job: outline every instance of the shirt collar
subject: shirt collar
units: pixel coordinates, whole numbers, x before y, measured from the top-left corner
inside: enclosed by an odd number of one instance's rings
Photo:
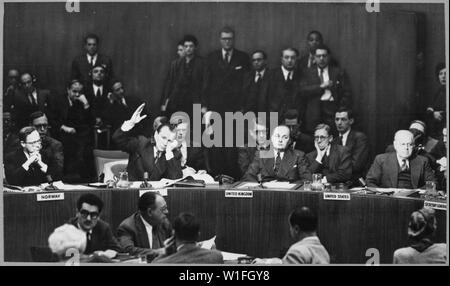
[[[259,72],[260,76],[263,77],[265,73],[266,69],[265,67],[264,69],[260,71],[255,71],[255,78],[257,74]]]
[[[282,160],[283,159],[285,151],[277,151],[275,149],[273,150],[274,152],[274,157],[276,160],[277,154],[279,152],[280,152],[280,156]]]
[[[294,71],[295,70],[289,71],[287,69],[286,70],[284,66],[281,66],[281,71],[282,69],[284,79],[286,80],[289,73],[291,72],[291,78],[293,77]]]
[[[77,221],[78,230],[79,229],[84,232],[87,233],[92,234],[93,229],[91,229],[88,231],[84,230]]]
[[[328,67],[327,65],[324,69],[323,67],[323,72],[326,73],[328,73]],[[317,70],[320,75],[320,71],[322,69],[318,66],[317,65]]]
[[[153,229],[153,226],[146,221],[142,216],[141,214],[140,217],[145,227],[148,228]]]
[[[225,58],[225,54],[228,52],[230,56],[230,61],[233,54],[234,49],[229,50],[231,51],[227,51],[223,49],[222,50],[222,58]]]
[[[351,128],[348,129],[350,130],[348,130],[344,133],[342,135],[342,145],[344,146],[347,144],[343,144],[347,142],[347,139],[349,134],[351,130]]]
[[[402,166],[402,160],[404,159],[400,158],[397,153],[396,154],[397,160],[399,164],[399,166]],[[405,159],[403,160],[406,160],[406,164],[409,169],[409,159]]]

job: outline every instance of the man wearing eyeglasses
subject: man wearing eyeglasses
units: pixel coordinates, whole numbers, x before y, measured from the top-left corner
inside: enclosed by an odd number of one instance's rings
[[[331,144],[333,137],[331,134],[331,129],[329,125],[325,124],[320,124],[316,126],[314,134],[315,146],[316,150],[309,153],[306,156],[309,162],[310,169],[311,173],[321,173],[323,176],[322,183],[350,183],[352,172],[352,161],[350,152],[346,147],[335,144]]]
[[[102,220],[99,217],[103,207],[103,202],[99,197],[92,193],[88,193],[80,196],[77,202],[77,215],[68,222],[86,233],[87,242],[84,254],[91,254],[93,253],[99,256],[105,256],[109,258],[114,258],[118,252],[122,251],[121,247],[114,236],[109,224]]]
[[[394,142],[393,141],[395,152],[386,153],[377,155],[367,175],[366,182],[369,187],[393,188],[412,189],[421,188],[425,186],[426,181],[432,181],[436,183],[436,180],[427,158],[421,155],[417,155],[413,152],[414,148],[414,135],[408,130],[400,130],[395,133]]]
[[[255,181],[259,180],[258,175],[259,174],[262,182],[273,180],[294,182],[298,181],[311,180],[311,174],[308,168],[309,166],[305,156],[304,152],[297,150],[293,150],[290,146],[291,139],[290,136],[290,128],[284,125],[279,125],[274,130],[271,139],[271,146],[270,150],[258,151],[253,161],[248,168],[247,172],[242,179],[244,181]]]
[[[42,142],[39,133],[34,127],[26,126],[19,131],[19,140],[22,148],[11,154],[5,158],[5,170],[6,178],[9,184],[23,186],[38,185],[47,181],[45,176],[49,174],[48,158],[43,157],[40,152],[42,148]]]

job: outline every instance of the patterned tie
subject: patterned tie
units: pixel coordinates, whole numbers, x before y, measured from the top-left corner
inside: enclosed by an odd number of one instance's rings
[[[32,93],[29,93],[28,96],[31,104],[33,105],[37,105],[36,99],[34,97]]]
[[[401,171],[404,172],[408,170],[408,167],[406,159],[402,159]]]
[[[281,159],[280,152],[277,152],[277,156],[275,162],[274,169],[274,173],[277,174],[279,170],[281,162]]]
[[[161,156],[162,152],[162,151],[157,150],[155,161],[155,165],[159,160]]]
[[[324,71],[322,70],[324,69],[319,67],[320,73],[320,79],[322,84],[324,81],[323,73]]]

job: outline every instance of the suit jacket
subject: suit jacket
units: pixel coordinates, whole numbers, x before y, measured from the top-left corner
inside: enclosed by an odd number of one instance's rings
[[[330,258],[328,252],[322,244],[317,236],[313,236],[311,237],[307,237],[297,242],[290,247],[286,254],[283,258],[283,264],[330,264]]]
[[[137,255],[144,252],[148,255],[152,256],[153,258],[157,256],[156,251],[152,251],[150,248],[149,240],[144,223],[142,222],[142,218],[139,212],[136,212],[121,222],[117,230],[117,234],[118,240],[124,251],[130,253],[130,255]],[[171,229],[169,221],[157,227],[153,227],[152,232],[152,248],[153,250],[164,247],[164,241],[171,236]]]
[[[199,170],[205,170],[209,173],[211,169],[209,165],[208,156],[207,150],[205,148],[201,147],[188,147],[187,150],[187,160],[186,165],[193,168],[198,171]]]
[[[267,67],[262,77],[261,77],[256,84],[255,81],[256,71],[254,70],[247,72],[244,76],[242,92],[242,96],[241,96],[244,113],[250,111],[257,113],[258,112],[267,112],[267,98],[268,76],[269,70]]]
[[[308,134],[301,132],[302,133],[298,134],[293,138],[294,140],[295,146],[294,144],[294,149],[302,151],[306,154],[315,150],[314,143],[314,137]]]
[[[364,178],[369,167],[369,159],[370,151],[368,139],[364,133],[353,130],[350,130],[347,139],[345,147],[350,151],[352,159],[352,176],[355,182],[361,177]],[[336,144],[338,144],[342,146],[342,142],[337,142],[340,140],[335,140]],[[336,138],[339,139],[339,137]]]
[[[176,252],[170,255],[163,255],[156,258],[152,263],[165,264],[175,263],[186,264],[223,264],[223,256],[221,252],[214,250],[203,249],[195,244],[191,243],[189,244],[185,244]]]
[[[92,230],[90,247],[87,246],[84,254],[90,254],[96,251],[104,251],[110,249],[118,252],[122,252],[122,248],[114,236],[108,223],[100,219],[98,219],[96,226]],[[69,223],[73,225],[78,228],[78,218],[74,217],[69,220]]]
[[[90,106],[91,112],[94,118],[102,118],[103,115],[106,108],[108,104],[108,94],[110,91],[106,82],[103,84],[103,88],[101,96],[96,96],[94,92],[94,88],[92,83],[89,84],[84,87],[85,94]]]
[[[87,53],[76,56],[72,62],[71,71],[71,79],[78,79],[82,81],[84,85],[91,83],[91,77],[89,74],[91,70],[91,66],[87,58]],[[106,72],[105,77],[106,81],[115,77],[114,76],[112,61],[109,57],[101,54],[97,54],[96,65],[99,64],[105,67]]]
[[[39,110],[47,114],[48,110],[49,103],[51,100],[51,95],[49,90],[41,89],[36,89],[37,97],[37,105],[30,104],[29,98],[22,88],[14,90],[15,92],[13,100],[12,119],[15,122],[17,130],[23,127],[29,125],[29,116],[34,112]]]
[[[309,165],[304,153],[298,150],[287,149],[284,154],[277,174],[275,174],[274,170],[275,158],[272,150],[258,151],[257,152],[253,161],[248,168],[242,180],[245,181],[257,181],[257,176],[260,172],[263,181],[274,180],[295,182],[294,181],[312,180],[311,172],[308,170]]]
[[[231,58],[230,63],[225,63],[222,54],[222,50],[213,51],[207,58],[208,72],[207,87],[205,95],[202,101],[202,105],[204,105],[210,110],[218,112],[237,111],[242,109],[240,96],[242,93],[244,75],[248,68],[250,61],[247,53],[234,49]]]
[[[328,168],[324,168],[323,164],[319,164],[316,160],[317,152],[316,150],[307,154],[306,156],[309,162],[310,168],[311,173],[322,173],[323,176],[326,176],[327,182],[332,183],[346,183],[351,179],[352,175],[352,160],[350,152],[347,148],[339,145],[332,144],[331,146],[330,153],[328,159]]]
[[[5,171],[6,179],[9,184],[23,186],[38,185],[47,182],[46,175],[49,174],[50,168],[48,168],[46,173],[42,172],[39,166],[35,163],[31,164],[27,172],[21,165],[26,162],[27,158],[22,149],[17,151],[13,153],[8,155],[5,159]],[[49,160],[42,155],[42,161],[48,165]]]
[[[173,179],[177,179],[182,177],[181,160],[181,154],[178,150],[174,150],[174,157],[167,161],[164,154],[160,158],[155,165],[154,150],[154,145],[151,139],[143,136],[133,137],[130,136],[130,132],[125,132],[118,128],[114,133],[113,140],[120,150],[128,152],[130,156],[127,168],[130,181],[134,181],[143,180],[144,171],[149,173],[149,180],[154,181],[161,180],[162,178]]]
[[[322,113],[321,106],[321,101],[320,99],[324,92],[324,89],[320,88],[321,81],[318,73],[318,69],[315,65],[303,71],[304,72],[300,83],[301,111],[305,131],[312,134],[317,124],[324,122],[332,125],[334,124],[334,114],[337,109],[342,106],[351,107],[352,101],[351,96],[351,92],[348,78],[344,70],[338,67],[330,65],[328,67],[329,78],[334,84],[330,90],[334,100],[327,108],[332,110],[326,110],[327,115]]]
[[[207,78],[207,65],[206,60],[199,56],[195,56],[187,65],[184,58],[177,59],[172,61],[169,72],[164,85],[165,87],[163,92],[162,101],[163,105],[168,98],[169,100],[167,108],[171,113],[178,111],[183,111],[189,114],[192,114],[192,105],[196,103],[200,104],[206,90]]]
[[[367,175],[366,182],[369,187],[393,188],[397,188],[398,184],[398,175],[400,168],[395,151],[392,153],[386,153],[377,155]],[[409,164],[411,172],[411,184],[414,189],[423,187],[427,181],[436,181],[434,174],[429,164],[429,160],[422,156],[418,155],[409,158]]]
[[[300,106],[299,105],[298,97],[300,77],[300,73],[294,70],[292,77],[292,81],[290,85],[287,85],[283,74],[282,68],[278,66],[278,68],[271,70],[270,75],[268,79],[268,86],[267,90],[269,106],[269,111],[274,112],[278,112],[280,119],[284,118],[284,113],[289,109],[294,109],[299,110]]]

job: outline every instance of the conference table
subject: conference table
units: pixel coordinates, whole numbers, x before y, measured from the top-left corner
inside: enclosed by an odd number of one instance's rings
[[[145,191],[158,191],[165,197],[169,211],[169,219],[173,220],[180,212],[191,212],[199,219],[201,226],[200,240],[206,240],[216,236],[216,246],[219,250],[261,258],[280,257],[293,242],[290,238],[288,216],[297,205],[308,206],[318,213],[318,236],[330,255],[331,263],[342,264],[364,264],[379,256],[379,263],[391,264],[394,250],[408,245],[407,227],[411,213],[423,207],[425,202],[424,198],[396,197],[359,193],[346,193],[345,199],[326,197],[324,192],[314,191],[257,188],[245,190],[223,185],[208,185],[204,187],[171,187],[159,190],[137,189],[109,189],[105,188],[62,190],[32,193],[12,193],[4,192],[4,254],[5,262],[31,262],[30,246],[46,246],[48,237],[55,228],[63,224],[76,215],[76,202],[81,194],[90,192],[98,195],[105,204],[100,218],[109,223],[114,232],[121,221],[136,211],[139,196]],[[436,242],[446,242],[447,218],[446,209],[436,209],[437,225]],[[445,200],[440,206],[446,205]]]

